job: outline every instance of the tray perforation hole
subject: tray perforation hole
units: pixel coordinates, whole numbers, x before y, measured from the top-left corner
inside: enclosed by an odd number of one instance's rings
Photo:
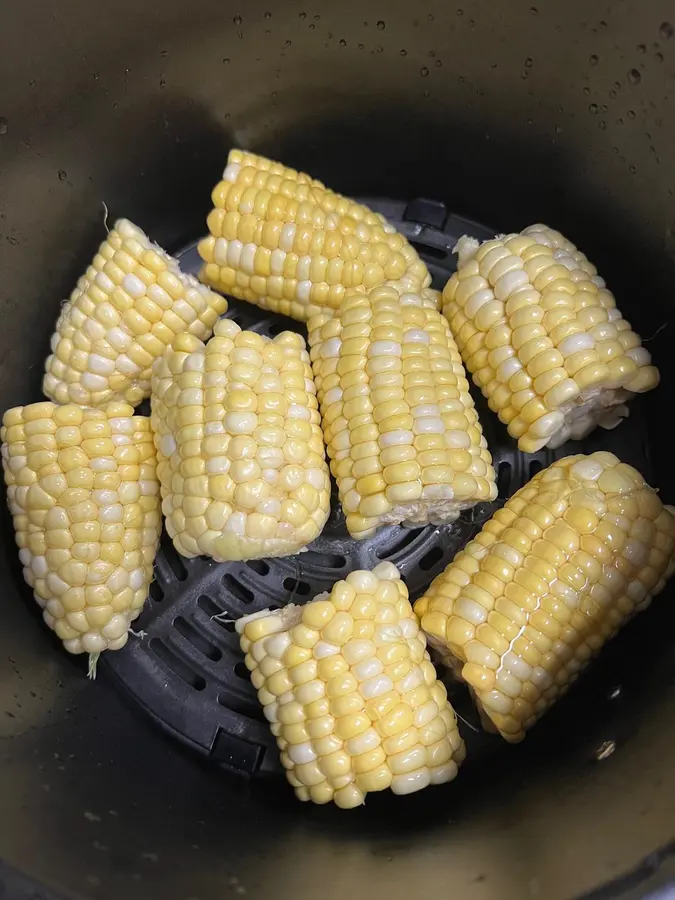
[[[220,649],[213,644],[192,624],[182,616],[177,616],[173,622],[174,628],[194,647],[207,658],[214,662],[218,662],[222,657],[222,653]]]
[[[158,581],[154,579],[151,583],[149,590],[149,595],[153,601],[158,602],[162,601],[164,598],[164,591],[162,587]]]
[[[428,571],[443,558],[444,554],[443,548],[439,545],[435,545],[420,559],[418,564],[420,569],[424,571]]]
[[[269,574],[270,570],[270,566],[265,560],[259,559],[261,560],[249,560],[246,564],[248,567],[259,575],[264,577]]]
[[[247,604],[253,603],[254,595],[253,591],[244,585],[228,572],[221,579],[222,586],[233,596],[242,603]]]
[[[205,595],[200,595],[197,601],[198,606],[209,618],[214,623],[225,630],[231,633],[235,633],[235,626],[234,622],[219,618],[217,618],[227,611],[222,609],[209,597]]]
[[[249,672],[244,662],[240,660],[234,667],[234,674],[239,678],[250,684],[250,677]]]
[[[347,558],[343,555],[326,552],[308,551],[303,557],[303,561],[314,566],[338,570],[344,569],[347,564]]]
[[[497,473],[497,479],[498,495],[501,499],[510,496],[512,484],[512,467],[511,463],[505,460],[499,462]]]
[[[217,700],[218,704],[226,709],[245,716],[259,722],[266,722],[262,707],[258,703],[254,695],[249,699],[239,696],[233,692],[220,692],[217,696]]]
[[[188,574],[187,569],[181,557],[176,550],[170,540],[166,540],[163,544],[160,552],[168,564],[173,574],[178,581],[185,581]]]
[[[290,592],[291,594],[301,596],[307,596],[310,594],[311,588],[310,584],[304,581],[291,576],[284,579],[283,584],[284,589]]]
[[[397,541],[392,545],[380,548],[376,551],[376,555],[381,559],[390,558],[400,553],[412,544],[416,539],[423,529],[405,529]]]
[[[528,472],[528,481],[544,468],[542,461],[537,459],[533,459],[529,461]]]
[[[182,660],[159,638],[152,638],[149,642],[149,649],[157,658],[179,678],[189,686],[195,690],[200,691],[204,690],[206,686],[206,681],[202,676],[195,672]]]

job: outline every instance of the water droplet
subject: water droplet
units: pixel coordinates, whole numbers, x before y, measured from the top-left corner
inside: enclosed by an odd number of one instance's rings
[[[596,751],[595,756],[596,760],[601,761],[605,760],[611,756],[616,750],[616,744],[614,740],[610,740],[602,743],[602,744]]]
[[[647,49],[645,44],[639,44],[637,48],[639,53],[643,54],[646,53],[646,49]]]
[[[641,82],[641,72],[637,69],[634,68],[628,71],[628,79],[631,84],[636,85]]]
[[[618,154],[619,150],[618,151],[618,147],[615,146],[611,148],[613,152]]]
[[[384,21],[383,20],[379,20],[376,26],[378,30],[384,30],[386,26]]]
[[[528,68],[532,67],[534,61],[531,57],[527,57],[525,61],[525,65],[527,69]]]
[[[309,26],[310,30],[315,30],[316,27],[314,23],[310,23]]]
[[[320,20],[321,17],[320,14],[315,14],[313,18],[317,21]]]
[[[428,16],[428,20],[430,21],[434,21],[435,17],[433,14],[429,13]]]
[[[589,63],[592,67],[593,66],[597,65],[599,61],[599,57],[594,54],[589,57]]]
[[[611,90],[609,93],[609,97],[612,99],[614,99],[616,98],[617,94],[616,90]]]
[[[235,15],[233,19],[233,23],[237,26],[241,25],[243,20],[241,16],[239,15]]]
[[[629,173],[631,174],[635,174],[636,172],[636,168],[634,165],[630,165],[629,168]]]
[[[602,20],[601,19],[598,26],[599,30],[605,30],[608,26],[606,21]]]
[[[598,105],[594,103],[593,103],[589,105],[589,112],[594,115],[598,113],[599,109]]]
[[[67,178],[67,173],[64,169],[59,169],[57,175],[58,173],[58,179],[61,181],[65,181]]]
[[[435,65],[438,68],[442,67],[443,63],[442,60],[438,59],[440,60],[436,60]]]
[[[361,50],[365,49],[364,48],[364,44],[363,43],[359,43],[358,45],[358,49]]]
[[[429,74],[429,69],[425,66],[423,67],[422,67],[420,71],[420,75],[423,77],[427,77]]]
[[[223,58],[222,59],[222,63],[225,64],[229,64],[231,60],[230,59],[230,58],[225,57]]]
[[[527,124],[528,126],[532,126],[534,124],[534,120],[530,118],[531,119],[527,119]]]
[[[292,41],[289,39],[288,38],[285,42],[284,46],[287,47],[293,46],[292,45]]]
[[[8,130],[8,121],[6,117],[0,115],[0,136],[4,136]]]
[[[429,91],[425,91],[424,90],[423,95],[425,98],[429,98],[430,97],[430,93]]]
[[[521,79],[525,80],[528,78],[528,74],[527,70],[523,70],[523,71],[521,74]]]
[[[532,15],[537,15],[539,11],[537,7],[533,6],[529,10]]]
[[[556,134],[561,134],[562,132],[562,127],[560,126],[556,126],[555,130]]]
[[[437,53],[433,50],[429,50],[428,52],[428,56],[431,58],[435,58],[436,54]]]
[[[405,49],[401,49],[400,51],[400,55],[402,56],[406,56],[407,54],[407,50]]]
[[[660,26],[658,31],[660,39],[666,40],[670,39],[673,35],[674,31],[673,25],[668,22],[663,22]]]
[[[164,58],[168,56],[169,51],[166,49],[162,49],[160,52],[160,56]]]
[[[300,14],[299,12],[299,17],[301,20],[305,20],[307,15],[305,12],[301,12]]]
[[[266,11],[264,14],[264,18],[268,20],[271,19],[272,15],[273,14],[269,11]]]
[[[606,112],[608,108],[606,104],[602,104],[601,106],[601,110],[602,112]]]
[[[624,122],[623,118],[620,117],[616,119],[616,124],[620,125],[620,126],[624,124]]]
[[[346,47],[347,45],[347,43],[345,39],[340,39],[339,44],[342,47]]]
[[[464,11],[462,8],[458,8],[455,13],[459,16],[463,16],[464,15]]]
[[[586,96],[590,95],[590,88],[586,86],[586,87],[583,88],[583,92]]]
[[[656,54],[655,52],[655,60],[660,63],[664,62],[664,57],[662,53],[661,52],[657,52]]]
[[[607,126],[606,125],[606,121],[602,120],[599,122],[599,126],[600,130],[605,130]]]
[[[635,113],[631,108],[627,113],[628,118],[632,120],[635,119]]]

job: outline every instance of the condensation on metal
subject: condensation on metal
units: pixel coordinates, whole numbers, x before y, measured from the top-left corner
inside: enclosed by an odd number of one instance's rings
[[[322,535],[304,553],[288,558],[219,564],[205,558],[185,559],[179,556],[165,534],[158,554],[150,597],[135,629],[146,636],[131,640],[123,652],[105,654],[103,670],[167,732],[228,770],[251,776],[275,772],[280,768],[274,743],[243,661],[233,623],[238,617],[269,607],[305,602],[356,568],[371,568],[384,559],[397,565],[413,597],[417,598],[496,508],[543,467],[569,453],[611,449],[650,478],[651,472],[641,426],[620,429],[620,433],[598,431],[580,444],[571,443],[557,450],[523,455],[477,392],[473,392],[498,476],[499,500],[478,505],[450,526],[411,529],[395,526],[384,528],[368,540],[356,542],[348,536],[334,487],[331,515]],[[450,214],[444,204],[420,198],[408,203],[368,198],[364,201],[383,214],[414,244],[432,272],[434,287],[441,290],[455,266],[452,250],[459,236],[468,233],[482,240],[494,233],[479,224]],[[296,322],[232,300],[227,315],[243,327],[271,337],[285,330],[304,330]],[[473,755],[490,752],[501,744],[474,728],[462,728]],[[463,689],[452,688],[453,702],[470,727],[477,718]],[[194,243],[178,254],[184,269],[196,274],[201,264]]]

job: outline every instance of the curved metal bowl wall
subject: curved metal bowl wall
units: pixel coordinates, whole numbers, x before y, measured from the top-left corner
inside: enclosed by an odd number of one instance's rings
[[[25,1],[0,15],[0,408],[37,399],[43,358],[59,305],[102,237],[102,201],[113,215],[126,214],[173,248],[200,233],[211,190],[230,145],[247,146],[309,170],[343,192],[402,198],[432,196],[456,213],[509,230],[547,219],[575,239],[606,274],[637,329],[649,337],[670,321],[675,219],[672,212],[674,127],[670,111],[675,71],[672,8],[667,2],[468,2],[231,2],[167,0],[158,4]],[[486,764],[468,764],[455,785],[406,799],[377,797],[355,816],[295,805],[284,787],[240,784],[204,769],[125,706],[103,677],[93,685],[57,649],[22,589],[7,516],[2,512],[0,561],[3,619],[0,635],[0,854],[12,866],[70,896],[209,900],[231,894],[342,897],[346,892],[396,900],[420,889],[482,900],[528,897],[568,898],[616,876],[671,839],[675,778],[671,753],[674,713],[671,597],[667,596],[608,648],[596,670],[520,747],[506,749]],[[675,387],[667,326],[648,345],[663,369],[664,385],[643,406],[649,426],[655,482],[672,498],[673,482],[663,412]]]

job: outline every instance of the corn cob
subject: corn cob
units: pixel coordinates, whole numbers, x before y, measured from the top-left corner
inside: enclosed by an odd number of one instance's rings
[[[647,391],[658,385],[659,375],[641,341],[617,309],[614,298],[587,258],[559,233],[542,225],[533,225],[519,234],[504,235],[481,245],[470,237],[461,238],[455,249],[459,256],[458,271],[451,277],[443,293],[443,311],[456,338],[464,363],[490,404],[523,452],[535,452],[545,446],[559,447],[568,439],[581,439],[597,426],[613,428],[629,413],[625,404],[634,394]]]
[[[222,179],[212,193],[214,207],[207,219],[210,235],[199,243],[199,252],[205,264],[200,277],[208,284],[228,294],[304,322],[320,310],[337,310],[349,287],[363,291],[387,281],[398,282],[404,290],[425,290],[432,279],[413,247],[382,217],[364,206],[326,189],[322,183],[275,162],[234,149],[229,155]]]
[[[473,690],[479,706],[507,741],[517,741],[570,685],[595,652],[636,612],[645,608],[664,586],[675,565],[675,516],[673,507],[664,506],[639,473],[609,453],[598,452],[588,456],[569,456],[539,473],[501,508],[414,605],[430,642]]]
[[[280,750],[287,777],[299,799],[351,808],[362,804],[368,792],[389,789],[399,795],[453,780],[465,753],[453,709],[429,659],[424,638],[409,602],[407,590],[392,563],[381,563],[371,572],[357,570],[303,607],[291,605],[280,611],[267,610],[239,620],[236,625],[253,683]]]
[[[222,319],[216,324],[214,337],[206,345],[190,334],[179,335],[152,372],[152,420],[167,529],[182,556],[206,555],[220,561],[289,555],[300,551],[320,534],[329,514],[330,484],[310,363],[302,336],[286,331],[271,339],[240,329],[232,320]]]
[[[350,535],[358,539],[370,536],[379,525],[402,523],[413,526],[454,521],[461,511],[479,501],[496,499],[495,475],[454,340],[443,317],[436,310],[427,308],[418,294],[400,294],[394,288],[385,286],[346,298],[338,314],[319,314],[308,322],[311,353],[328,452]]]
[[[150,394],[150,370],[155,359],[161,356],[176,334],[187,332],[203,339],[209,336],[217,319],[227,308],[226,300],[180,270],[178,263],[128,220],[119,219],[61,311],[51,343],[52,354],[47,359],[43,387],[44,394],[61,405],[70,402],[88,406],[99,406],[114,399],[135,405]]]
[[[134,416],[132,406],[115,402],[102,409],[83,409],[74,405],[56,406],[48,401],[6,411],[0,436],[9,507],[12,514],[24,576],[42,610],[45,622],[54,630],[69,652],[97,654],[106,649],[117,650],[126,644],[130,623],[138,616],[147,597],[161,526],[156,460],[148,417]]]

